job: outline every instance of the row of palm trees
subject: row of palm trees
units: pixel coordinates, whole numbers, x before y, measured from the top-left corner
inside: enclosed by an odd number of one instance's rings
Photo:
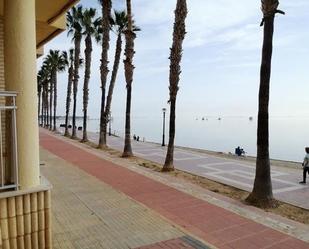
[[[83,133],[82,142],[88,142],[87,131],[87,114],[89,95],[89,83],[91,72],[91,61],[93,37],[97,42],[101,42],[103,34],[102,23],[102,19],[96,16],[96,10],[92,8],[86,9],[79,5],[77,8],[73,7],[71,11],[67,14],[68,34],[73,37],[75,48],[68,51],[63,51],[61,54],[59,50],[51,50],[46,57],[38,74],[38,90],[39,106],[43,106],[41,110],[39,109],[40,122],[43,126],[55,131],[56,127],[57,85],[53,82],[57,79],[57,72],[61,72],[68,68],[68,79],[66,105],[65,130],[65,136],[70,136],[77,139],[76,132],[76,113],[77,91],[80,67],[84,64],[83,107]],[[99,145],[100,149],[106,146],[106,133],[111,107],[113,91],[115,85],[122,52],[122,38],[128,26],[128,18],[125,11],[114,11],[114,15],[109,20],[110,27],[117,36],[114,63],[106,100],[106,104],[104,104],[101,113],[103,137],[100,141]],[[69,116],[70,112],[72,89],[73,91],[73,97],[72,134],[69,133]],[[83,36],[85,44],[85,52],[84,59],[75,60],[76,56],[80,56],[80,51],[81,43]],[[137,26],[133,25],[133,32],[141,30]],[[52,64],[56,66],[52,74],[51,72]],[[55,112],[49,110],[53,106]],[[54,125],[49,121],[53,119]],[[50,58],[54,59],[50,64]],[[78,71],[74,69],[78,67]],[[48,106],[48,111],[45,110]],[[43,101],[41,105],[41,98]]]
[[[125,141],[123,153],[123,158],[132,156],[130,119],[131,113],[131,97],[134,67],[133,63],[134,51],[134,41],[136,37],[136,33],[139,29],[135,27],[132,19],[131,0],[126,0],[127,11],[117,12],[111,15],[112,4],[111,0],[99,0],[102,7],[102,16],[97,18],[95,9],[84,9],[80,6],[71,10],[67,16],[69,34],[73,36],[74,48],[68,52],[50,51],[46,58],[38,75],[39,108],[41,104],[41,123],[51,129],[56,130],[57,78],[57,72],[62,71],[68,66],[68,82],[66,108],[65,136],[69,136],[68,123],[72,89],[73,84],[73,122],[71,138],[76,138],[76,100],[80,66],[83,62],[80,57],[81,39],[85,37],[85,57],[84,62],[85,66],[84,81],[83,104],[84,117],[82,142],[87,142],[87,121],[88,89],[90,74],[92,43],[92,37],[102,44],[101,64],[100,68],[102,97],[101,102],[100,133],[98,148],[106,148],[106,137],[108,118],[111,108],[111,103],[122,51],[122,35],[125,35],[125,56],[124,65],[127,94],[125,128]],[[248,202],[256,205],[269,206],[274,205],[270,172],[268,122],[269,89],[270,81],[274,18],[276,13],[285,14],[278,9],[279,0],[261,0],[263,20],[260,26],[264,26],[264,35],[260,81],[257,141],[256,175],[253,190],[247,199]],[[186,32],[185,22],[187,14],[187,5],[186,0],[177,0],[173,33],[173,41],[170,54],[169,97],[170,108],[169,131],[169,140],[165,163],[162,171],[169,171],[174,170],[173,160],[174,152],[176,100],[181,71],[180,65],[183,51],[182,47]],[[109,71],[108,66],[109,62],[108,55],[111,28],[115,31],[117,36],[115,58],[107,96],[106,92],[107,78]],[[52,115],[52,104],[54,108]]]
[[[40,123],[54,131],[56,130],[56,119],[57,97],[57,73],[65,70],[67,63],[68,65],[67,57],[65,52],[62,53],[58,50],[51,50],[45,59],[40,70],[39,71],[37,76],[38,88],[38,95],[39,105],[38,113],[41,114],[40,119]]]

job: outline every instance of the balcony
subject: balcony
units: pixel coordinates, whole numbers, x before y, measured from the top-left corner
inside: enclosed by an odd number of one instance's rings
[[[18,177],[18,169],[17,146],[16,118],[16,109],[17,111],[16,103],[16,99],[17,93],[15,92],[0,91],[0,124],[1,122],[0,131],[0,192],[7,190],[18,190],[19,186]]]

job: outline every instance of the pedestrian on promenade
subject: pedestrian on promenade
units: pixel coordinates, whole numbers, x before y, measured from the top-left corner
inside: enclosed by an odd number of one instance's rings
[[[307,172],[309,175],[309,147],[307,147],[305,148],[306,154],[304,160],[302,164],[303,168],[303,181],[300,182],[300,184],[306,184],[306,178]]]

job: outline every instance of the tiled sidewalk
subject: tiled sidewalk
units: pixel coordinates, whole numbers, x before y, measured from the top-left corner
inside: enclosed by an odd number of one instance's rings
[[[48,134],[44,133],[41,134],[41,145],[52,153],[77,166],[86,172],[96,177],[100,180],[161,214],[173,222],[183,227],[188,231],[220,248],[309,248],[308,244],[245,218],[224,209],[216,206],[167,186],[144,176],[140,175],[120,166],[104,160],[82,149]]]
[[[206,245],[183,232],[154,212],[104,183],[80,169],[51,153],[41,148],[41,162],[44,164],[41,169],[43,174],[50,180],[53,185],[52,195],[53,229],[53,248],[58,249],[95,249],[104,248],[108,249],[121,248],[163,248],[170,249],[171,245],[178,249],[192,248],[209,249]]]

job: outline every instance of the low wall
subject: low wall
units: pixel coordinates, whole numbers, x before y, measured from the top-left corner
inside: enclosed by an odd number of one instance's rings
[[[43,185],[31,190],[27,190],[15,191],[0,193],[0,248],[7,249],[41,249],[45,248],[49,249],[52,248],[51,227],[51,201],[50,192],[51,186]]]

